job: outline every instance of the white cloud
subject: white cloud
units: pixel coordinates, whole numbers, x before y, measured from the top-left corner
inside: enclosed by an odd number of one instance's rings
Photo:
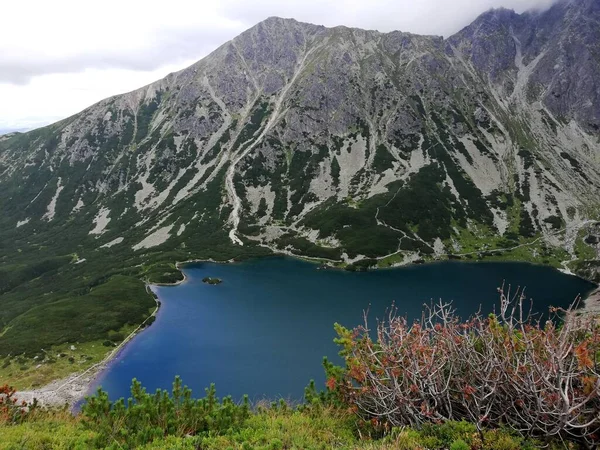
[[[552,0],[389,0],[286,0],[256,0],[252,2],[237,0],[206,1],[202,0],[104,0],[100,2],[86,2],[71,0],[21,0],[2,3],[1,7],[0,36],[0,129],[30,127],[68,116],[105,97],[134,89],[190,64],[249,27],[270,16],[280,16],[329,26],[344,25],[383,31],[400,30],[423,34],[449,35],[466,25],[482,12],[492,7],[510,7],[520,12],[533,7],[547,7]]]
[[[518,12],[536,8],[547,8],[556,0],[382,0],[348,0],[344,1],[332,0],[259,0],[252,2],[245,2],[237,0],[222,0],[220,11],[224,16],[246,23],[255,23],[269,16],[291,17],[303,21],[330,26],[344,25],[387,32],[397,30],[421,34],[430,34],[447,36],[460,30],[483,12],[491,8],[502,7],[513,9]]]
[[[33,77],[27,85],[0,84],[0,129],[29,129],[44,125],[69,116],[104,98],[133,90],[163,77],[172,72],[192,64],[195,60],[187,60],[178,65],[165,65],[158,69],[151,71],[137,71],[118,69],[89,69],[79,73],[57,74],[51,74]]]

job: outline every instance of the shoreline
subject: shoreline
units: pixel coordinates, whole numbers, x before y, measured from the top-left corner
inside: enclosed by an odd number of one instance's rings
[[[93,383],[134,337],[144,330],[144,326],[151,318],[156,317],[160,308],[160,302],[156,293],[152,290],[152,286],[178,286],[187,281],[187,276],[181,267],[187,264],[208,262],[222,264],[231,263],[235,260],[219,261],[208,259],[194,259],[175,263],[176,268],[182,273],[183,279],[172,283],[152,283],[145,281],[146,291],[155,299],[156,307],[151,315],[149,316],[116,347],[101,360],[82,372],[75,372],[66,377],[55,380],[37,389],[17,391],[14,396],[19,402],[24,401],[31,404],[35,398],[42,407],[62,407],[66,405],[72,407],[78,402],[84,399]]]
[[[182,284],[187,281],[187,276],[183,270],[182,271],[182,267],[188,264],[201,263],[231,264],[237,262],[233,259],[223,261],[219,261],[211,259],[193,259],[180,262],[176,262],[175,265],[176,269],[183,275],[183,279],[175,282],[169,283],[161,283],[157,282],[155,283],[151,283],[145,280],[146,287],[149,288],[152,286],[163,286],[167,287],[178,286]],[[156,298],[156,295],[153,291],[153,294]]]
[[[92,384],[106,367],[111,363],[132,339],[145,329],[144,325],[152,318],[157,316],[160,306],[159,300],[155,293],[151,290],[150,285],[146,284],[146,288],[152,295],[156,303],[156,307],[151,315],[150,315],[116,347],[110,352],[99,362],[91,366],[82,372],[77,372],[72,374],[67,377],[53,381],[46,385],[37,389],[16,392],[14,397],[21,401],[32,403],[35,398],[41,406],[60,407],[67,405],[71,407],[83,399],[87,395]]]
[[[151,283],[145,281],[146,291],[152,295],[156,303],[156,309],[145,320],[101,361],[93,365],[81,373],[74,373],[65,378],[59,379],[37,389],[25,391],[18,391],[14,396],[20,401],[32,402],[35,397],[41,406],[61,407],[66,404],[71,407],[83,399],[87,395],[92,384],[98,377],[136,335],[143,331],[146,322],[157,315],[160,307],[160,302],[156,293],[152,290],[152,286],[163,286],[168,287],[179,286],[189,279],[182,269],[185,265],[199,263],[231,264],[237,262],[233,259],[222,261],[218,261],[211,259],[193,259],[175,263],[176,269],[180,271],[183,277],[181,280],[171,283]],[[600,313],[600,285],[586,296],[581,298],[579,312],[586,313]],[[311,260],[291,254],[280,253],[274,255],[294,258],[303,261],[314,263],[321,262],[315,259]],[[385,268],[378,268],[374,270],[383,270],[396,269],[414,264],[400,264]],[[560,272],[583,279],[583,278],[573,273],[568,273],[558,268],[554,269]],[[336,267],[330,266],[331,269],[345,270]],[[431,261],[428,263],[441,262],[443,261]],[[481,262],[485,260],[480,260],[475,262]]]

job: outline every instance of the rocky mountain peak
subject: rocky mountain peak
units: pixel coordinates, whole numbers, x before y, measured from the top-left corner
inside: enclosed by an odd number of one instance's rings
[[[382,265],[418,259],[480,254],[483,247],[508,248],[531,245],[531,260],[550,259],[557,252],[575,259],[581,232],[593,217],[600,187],[598,22],[593,20],[596,2],[562,2],[543,12],[518,14],[506,9],[489,10],[449,39],[398,32],[383,33],[344,27],[328,28],[273,16],[254,26],[192,66],[131,93],[107,99],[66,120],[40,130],[2,139],[0,148],[0,232],[7,242],[25,240],[31,252],[58,227],[73,235],[71,250],[87,248],[85,259],[109,250],[127,259],[174,249],[191,257],[196,250],[217,247],[222,249],[261,248],[351,262],[367,259]],[[574,20],[582,10],[589,13],[585,22]]]

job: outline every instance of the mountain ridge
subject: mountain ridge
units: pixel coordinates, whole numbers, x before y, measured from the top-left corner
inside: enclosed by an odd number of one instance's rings
[[[129,301],[127,319],[119,319],[100,307],[105,327],[96,332],[91,317],[79,318],[62,336],[25,337],[21,325],[44,327],[41,311],[53,311],[57,303],[69,305],[56,321],[72,325],[71,311],[80,311],[82,302],[99,300],[92,294],[116,277],[130,280],[132,293],[137,280],[170,282],[180,278],[173,262],[200,258],[222,260],[277,253],[315,258],[351,268],[382,267],[440,259],[503,258],[549,264],[600,282],[600,131],[600,25],[596,2],[560,2],[544,12],[516,14],[503,10],[488,11],[450,38],[306,24],[290,19],[268,18],[189,67],[129,93],[109,97],[64,120],[37,130],[0,139],[0,269],[9,281],[0,284],[0,346],[6,354],[35,353],[46,346],[86,336],[84,340],[102,339],[110,330],[144,321],[154,303],[149,297]],[[585,12],[586,23],[573,22]]]

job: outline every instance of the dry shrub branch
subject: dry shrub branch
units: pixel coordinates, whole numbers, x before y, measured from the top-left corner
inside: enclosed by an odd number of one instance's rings
[[[572,306],[569,310],[551,309],[551,319],[542,322],[532,315],[522,291],[513,295],[502,287],[499,291],[501,303],[497,312],[486,317],[478,314],[462,322],[449,304],[439,303],[427,309],[421,321],[410,324],[393,310],[385,320],[378,322],[375,341],[371,336],[365,314],[365,324],[353,330],[337,327],[347,367],[341,379],[328,381],[328,386],[336,389],[361,417],[388,426],[419,426],[427,422],[439,423],[452,420],[466,420],[476,423],[480,431],[485,428],[507,426],[529,436],[550,437],[573,441],[592,447],[600,442],[600,388],[599,367],[600,335],[597,318],[589,314],[578,314]]]

